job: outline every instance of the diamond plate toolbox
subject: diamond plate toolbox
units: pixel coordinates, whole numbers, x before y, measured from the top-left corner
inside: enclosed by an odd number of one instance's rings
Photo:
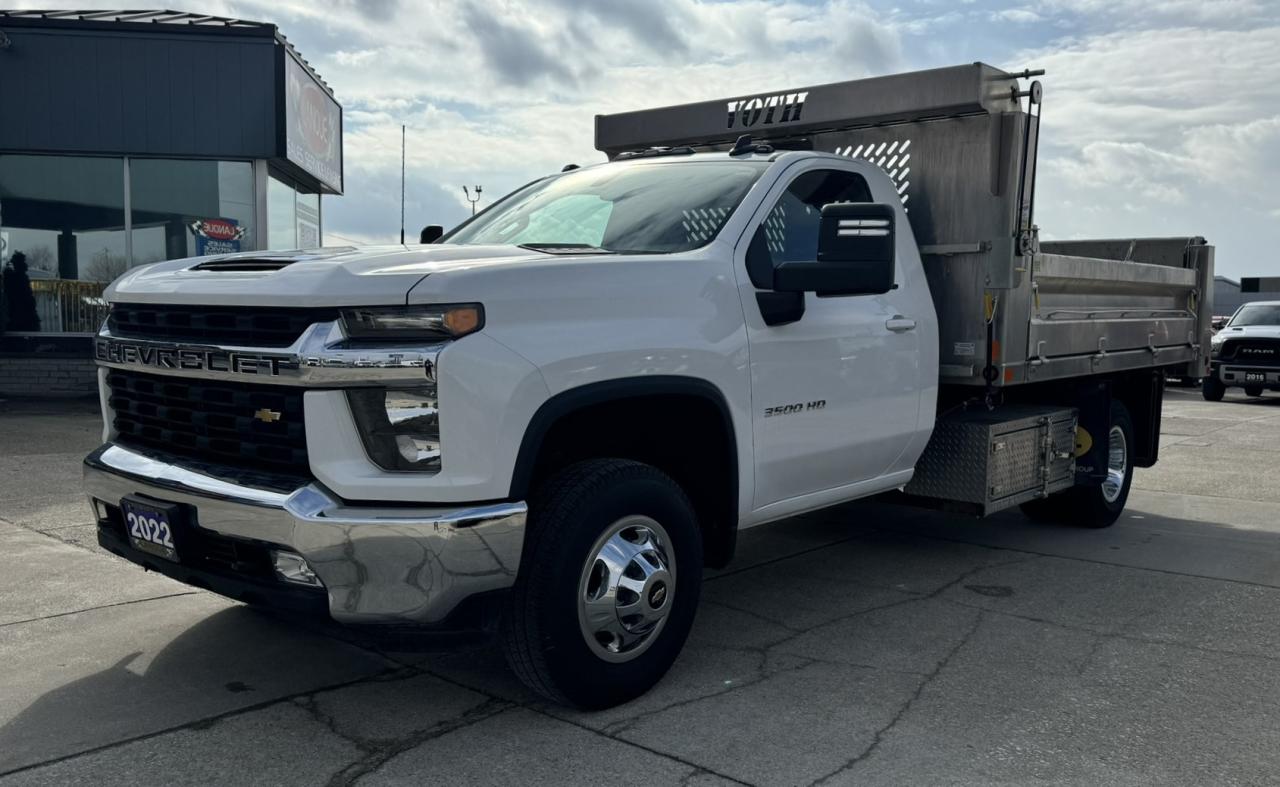
[[[974,410],[943,417],[936,424],[931,440],[916,467],[915,475],[905,489],[908,494],[944,501],[972,504],[984,515],[1070,487],[1074,482],[1074,448],[1077,413],[1074,409],[1048,406],[1012,405],[992,411]]]

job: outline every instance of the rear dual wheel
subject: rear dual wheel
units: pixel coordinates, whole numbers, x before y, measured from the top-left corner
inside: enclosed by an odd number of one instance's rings
[[[1022,504],[1021,510],[1032,519],[1087,528],[1105,528],[1115,523],[1123,511],[1131,487],[1134,467],[1133,463],[1134,433],[1131,417],[1122,402],[1113,400],[1108,434],[1107,473],[1101,484],[1076,486],[1046,498]]]
[[[656,468],[629,460],[603,459],[574,464],[543,485],[531,502],[526,542],[517,580],[508,597],[501,638],[509,665],[524,684],[553,701],[588,709],[611,707],[643,694],[663,677],[681,650],[691,628],[700,593],[702,566],[702,540],[693,508],[679,486]]]

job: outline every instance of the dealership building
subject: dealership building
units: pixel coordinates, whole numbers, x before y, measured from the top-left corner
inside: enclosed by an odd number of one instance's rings
[[[331,90],[273,24],[170,11],[0,11],[0,268],[5,268],[4,288],[30,288],[30,295],[5,293],[0,308],[0,395],[71,395],[94,392],[90,338],[106,316],[101,295],[105,285],[131,267],[163,260],[223,252],[307,248],[322,245],[324,196],[343,193],[342,112]],[[15,270],[15,260],[25,260],[27,285]]]

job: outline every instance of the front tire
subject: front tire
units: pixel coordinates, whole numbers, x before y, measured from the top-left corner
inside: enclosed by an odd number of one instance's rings
[[[1202,395],[1205,401],[1217,402],[1223,400],[1226,390],[1225,385],[1215,377],[1211,376],[1203,378],[1202,387]]]
[[[691,628],[700,595],[702,567],[702,539],[692,506],[678,484],[656,468],[630,460],[600,459],[574,464],[545,483],[531,500],[528,530],[517,580],[508,597],[502,632],[504,651],[511,668],[527,686],[551,700],[585,709],[607,708],[641,696],[663,677],[681,650]]]
[[[1263,396],[1264,388],[1261,386],[1246,386],[1244,389],[1245,394],[1250,397],[1257,398]]]

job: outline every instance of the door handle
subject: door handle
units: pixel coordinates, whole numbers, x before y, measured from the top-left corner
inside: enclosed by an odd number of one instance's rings
[[[907,318],[900,315],[896,315],[886,321],[885,325],[887,329],[893,332],[898,333],[909,331],[915,329],[917,322],[913,319]]]

